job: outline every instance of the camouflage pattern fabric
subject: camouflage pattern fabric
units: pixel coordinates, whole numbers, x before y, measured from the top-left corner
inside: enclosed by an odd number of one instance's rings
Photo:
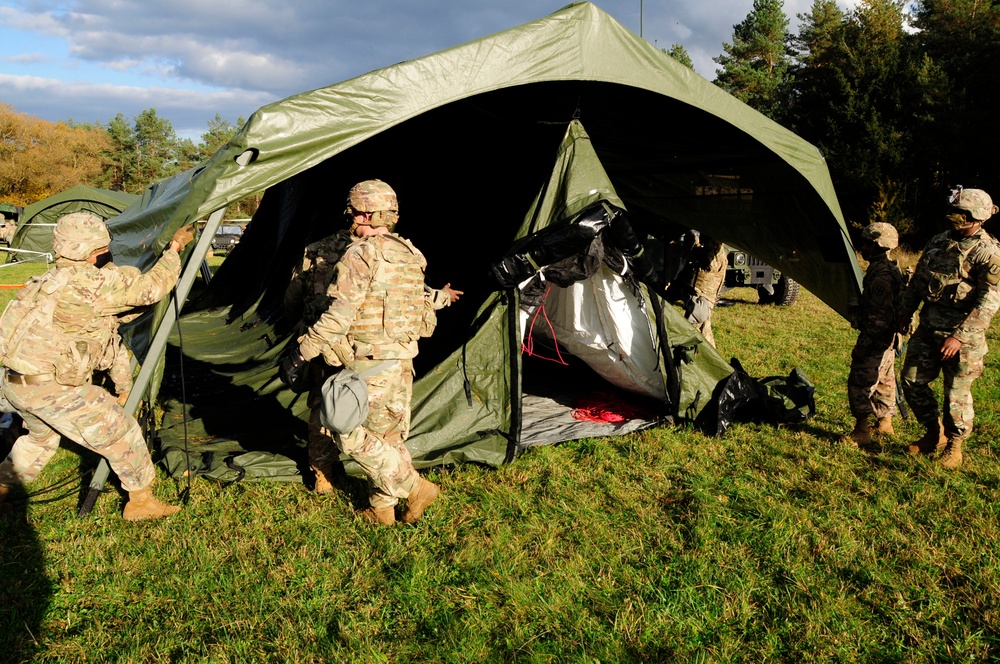
[[[308,360],[321,355],[330,366],[338,366],[362,359],[410,359],[417,355],[417,341],[420,336],[428,296],[424,291],[423,274],[426,262],[422,254],[406,240],[393,233],[386,233],[358,239],[349,246],[336,268],[334,281],[330,287],[331,305],[299,340],[302,356]]]
[[[412,360],[401,360],[397,364],[365,379],[369,394],[369,416],[363,425],[349,434],[336,436],[337,443],[365,472],[372,484],[370,499],[372,508],[393,507],[401,498],[405,498],[417,487],[419,476],[412,464],[412,459],[405,443],[409,433],[413,375]],[[379,364],[381,359],[353,362],[349,368],[360,373]]]
[[[120,321],[117,316],[138,307],[153,304],[169,294],[179,275],[180,259],[176,252],[168,250],[146,275],[131,267],[120,268],[110,263],[99,269],[90,263],[58,259],[54,268],[41,278],[48,278],[52,272],[69,272],[69,278],[65,286],[60,288],[50,330],[32,330],[18,348],[8,348],[5,365],[23,375],[58,373],[79,373],[79,380],[65,383],[78,385],[88,381],[91,371],[109,369],[119,357],[120,338],[116,332]],[[131,375],[125,385],[116,383],[116,387],[126,391],[131,388]],[[119,370],[116,374],[121,381],[126,380]]]
[[[26,376],[51,375],[57,380],[36,385],[19,385],[8,380],[3,392],[25,421],[30,432],[16,441],[4,465],[23,483],[35,477],[56,450],[60,434],[106,457],[127,491],[142,489],[152,481],[153,473],[149,453],[137,424],[104,389],[89,383],[94,370],[107,370],[120,395],[132,387],[127,353],[118,334],[119,315],[156,302],[168,294],[180,275],[180,257],[169,248],[145,275],[134,268],[120,268],[110,263],[99,269],[88,262],[60,259],[43,279],[58,271],[65,280],[56,292],[25,289],[23,296],[57,298],[51,322],[47,327],[29,329],[18,335],[23,341],[7,349],[5,363],[11,370]]]
[[[943,371],[944,399],[944,432],[949,440],[964,441],[972,433],[974,413],[971,385],[984,371],[984,360],[988,350],[984,334],[963,343],[957,355],[949,360],[941,360],[941,346],[950,333],[946,331],[937,331],[921,326],[909,341],[901,379],[904,395],[916,419],[927,429],[936,427],[940,415],[936,396],[930,385]]]
[[[330,367],[345,365],[359,372],[381,363],[384,359],[400,359],[400,364],[365,379],[369,389],[369,418],[355,432],[335,437],[339,447],[362,467],[372,483],[371,506],[378,508],[393,505],[415,488],[419,479],[404,442],[409,433],[410,403],[412,392],[412,359],[417,353],[417,340],[425,330],[424,317],[432,296],[424,288],[425,258],[412,244],[395,234],[387,233],[358,238],[350,245],[337,265],[329,288],[330,306],[299,340],[300,353],[307,361],[321,356]]]
[[[698,268],[693,277],[692,290],[685,303],[685,317],[699,331],[709,344],[715,347],[715,341],[711,326],[711,316],[724,283],[727,264],[727,251],[724,245],[714,241],[708,241],[704,246],[696,248],[696,259]]]
[[[111,469],[117,474],[125,491],[138,491],[152,483],[155,473],[146,444],[136,420],[127,414],[105,389],[91,384],[74,387],[60,385],[54,382],[35,386],[7,382],[3,394],[21,415],[28,433],[18,438],[6,460],[0,467],[0,483],[31,482],[57,451],[61,435],[106,458]]]
[[[320,316],[330,306],[330,297],[327,292],[333,279],[335,266],[355,237],[345,228],[306,247],[301,264],[295,268],[284,298],[284,310],[287,318],[300,320],[301,333],[318,320]]]
[[[306,332],[330,306],[332,299],[331,288],[337,263],[349,245],[357,238],[346,228],[334,234],[307,246],[301,263],[294,271],[284,299],[284,310],[287,317],[300,320],[297,327],[299,335]],[[331,372],[331,367],[318,357],[308,369],[311,388],[308,399],[310,414],[308,429],[308,451],[310,466],[315,470],[331,469],[339,460],[339,454],[332,438],[323,431],[319,421],[320,405],[319,389]],[[451,304],[451,299],[445,290],[425,289],[432,309],[440,309]]]
[[[855,418],[860,420],[874,413],[879,418],[892,417],[896,411],[895,351],[899,316],[897,310],[901,294],[905,286],[905,278],[895,261],[890,260],[884,253],[872,259],[864,278],[862,296],[857,310],[852,312],[852,326],[859,329],[859,335],[851,357],[851,366],[847,384],[848,396],[851,411]]]
[[[972,431],[973,410],[970,385],[983,372],[983,360],[987,351],[985,336],[991,321],[1000,306],[1000,244],[981,228],[969,237],[958,237],[949,232],[939,234],[930,240],[902,297],[901,322],[910,321],[919,304],[923,303],[918,328],[910,341],[901,377],[904,395],[917,420],[928,427],[936,426],[939,410],[929,383],[944,371],[945,433],[951,440],[964,440]],[[949,336],[961,341],[961,348],[955,357],[947,361],[941,360],[941,347]]]
[[[908,287],[903,294],[901,309],[901,320],[910,320],[922,301],[924,305],[920,315],[920,325],[939,331],[948,331],[964,344],[988,329],[992,318],[1000,307],[1000,292],[996,289],[1000,280],[1000,246],[992,236],[982,229],[969,237],[957,239],[949,232],[939,234],[930,240],[923,253]]]

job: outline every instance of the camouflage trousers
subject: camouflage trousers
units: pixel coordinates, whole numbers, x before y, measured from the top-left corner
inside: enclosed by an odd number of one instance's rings
[[[320,422],[320,415],[322,399],[320,389],[325,381],[335,371],[321,358],[316,358],[310,364],[308,369],[311,388],[308,397],[308,404],[310,408],[310,415],[308,425],[308,455],[310,466],[314,471],[321,471],[326,473],[340,463],[340,454],[332,438],[324,431]]]
[[[855,419],[861,420],[873,414],[879,419],[892,417],[896,411],[896,380],[894,363],[896,351],[891,347],[881,351],[877,348],[867,349],[855,346],[851,358],[851,365],[847,384],[848,398],[851,412]]]
[[[927,427],[936,427],[939,416],[938,404],[930,384],[942,373],[945,410],[943,420],[944,432],[950,440],[962,441],[972,433],[974,414],[971,385],[983,373],[985,356],[988,350],[984,334],[977,335],[976,339],[962,345],[957,355],[949,360],[941,359],[941,348],[945,339],[952,334],[948,331],[935,331],[920,327],[911,338],[901,374],[901,383],[906,400],[918,422]]]
[[[2,392],[21,416],[29,433],[18,438],[6,460],[0,466],[0,483],[17,482],[28,483],[36,477],[56,452],[63,436],[104,457],[126,491],[136,491],[147,487],[154,480],[155,472],[146,444],[136,420],[125,412],[105,389],[91,384],[75,387],[62,386],[54,382],[35,386],[23,386],[8,382]]]
[[[711,323],[711,318],[714,307],[714,303],[706,297],[697,295],[690,295],[685,304],[685,314],[686,318],[702,335],[708,343],[715,347],[715,341]]]
[[[402,359],[393,366],[365,379],[369,394],[369,415],[364,424],[349,434],[334,436],[338,446],[362,468],[372,483],[370,501],[373,508],[393,506],[402,498],[406,498],[417,486],[419,479],[404,441],[408,438],[410,421],[410,403],[412,395],[412,360]],[[360,372],[380,364],[382,359],[353,362],[350,368]]]

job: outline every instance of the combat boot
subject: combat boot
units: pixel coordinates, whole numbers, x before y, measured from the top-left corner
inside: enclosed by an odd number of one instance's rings
[[[385,526],[392,526],[396,522],[394,505],[380,508],[370,507],[359,512],[358,515],[367,521]]]
[[[879,434],[891,435],[895,433],[892,422],[892,417],[883,417],[878,419],[875,432]]]
[[[334,487],[332,483],[333,472],[331,467],[312,467],[315,478],[314,490],[317,494],[328,495],[334,493]]]
[[[907,454],[913,456],[920,454],[929,455],[944,449],[948,442],[947,438],[943,432],[943,426],[939,420],[935,425],[929,426],[923,436],[909,445],[906,450]]]
[[[143,489],[129,492],[129,499],[123,511],[123,519],[131,521],[162,518],[176,513],[180,510],[180,506],[173,506],[162,502],[153,495],[150,485]]]
[[[0,513],[8,512],[13,508],[6,500],[11,490],[11,485],[7,484],[0,484]]]
[[[424,479],[420,478],[418,485],[408,496],[405,510],[401,520],[408,524],[414,524],[422,515],[424,511],[436,498],[439,492],[439,486]]]
[[[942,467],[951,470],[958,468],[962,463],[963,459],[962,448],[962,441],[958,440],[950,440],[938,461]]]
[[[840,440],[843,443],[855,447],[867,446],[871,444],[871,431],[866,418],[858,418],[853,431],[848,434],[843,435]]]

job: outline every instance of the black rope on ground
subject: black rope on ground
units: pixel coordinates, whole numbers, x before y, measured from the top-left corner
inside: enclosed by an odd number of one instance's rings
[[[187,486],[181,493],[180,497],[182,504],[186,506],[190,498],[192,469],[188,444],[187,411],[187,405],[183,355],[183,338],[181,333],[180,314],[180,307],[176,293],[173,299],[174,304],[178,338],[179,374],[180,372],[183,438],[185,457]]]

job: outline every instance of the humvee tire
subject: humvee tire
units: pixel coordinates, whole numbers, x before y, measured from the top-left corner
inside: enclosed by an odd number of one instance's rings
[[[800,289],[800,285],[789,277],[782,275],[778,281],[773,286],[773,294],[769,293],[763,286],[758,286],[757,288],[760,304],[771,304],[779,306],[790,306],[795,302],[799,294]]]

